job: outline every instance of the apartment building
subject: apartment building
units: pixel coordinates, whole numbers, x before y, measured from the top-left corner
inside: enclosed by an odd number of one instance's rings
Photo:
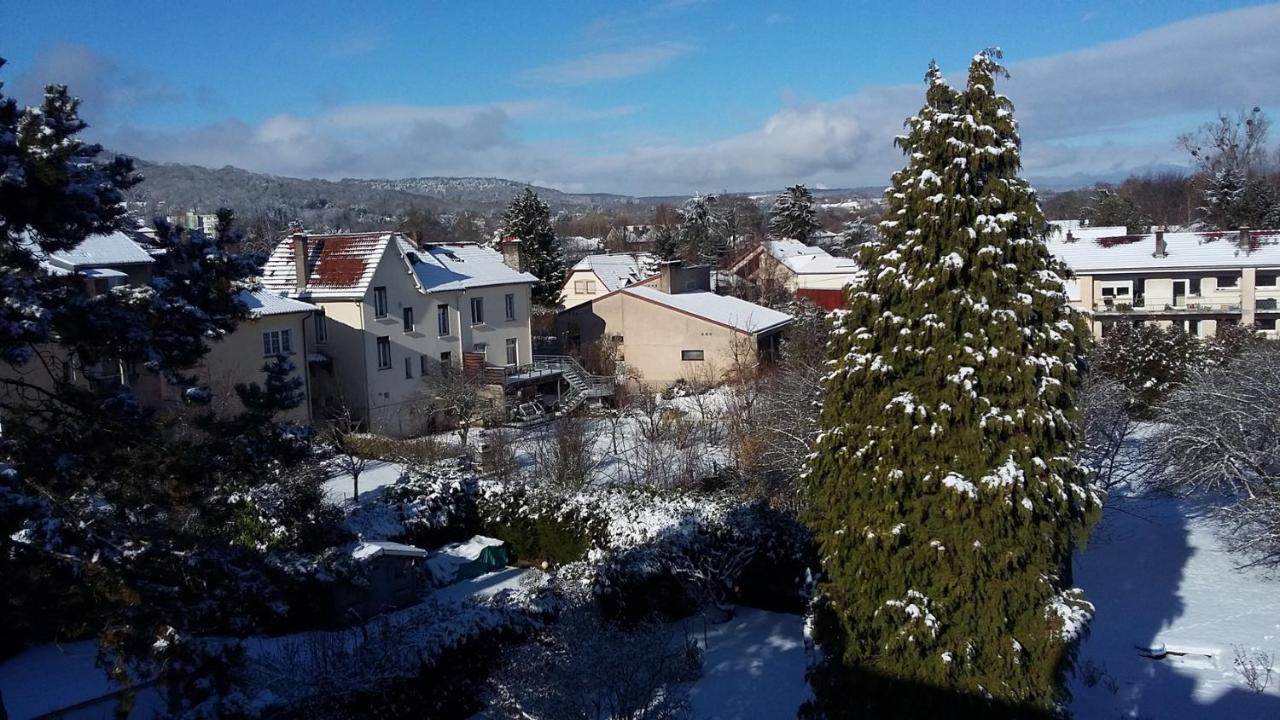
[[[1153,322],[1165,327],[1176,326],[1201,337],[1213,336],[1222,323],[1239,323],[1256,328],[1270,338],[1276,338],[1280,309],[1280,231],[1244,229],[1224,232],[1164,232],[1130,234],[1122,227],[1087,228],[1071,223],[1057,223],[1059,229],[1047,242],[1052,253],[1071,267],[1076,277],[1065,284],[1070,304],[1089,314],[1093,332],[1099,338],[1117,321]]]
[[[322,235],[295,233],[278,244],[264,268],[263,286],[279,295],[304,300],[319,307],[305,345],[318,409],[341,404],[366,423],[371,431],[399,437],[424,431],[427,417],[420,411],[424,376],[441,370],[441,366],[460,367],[465,356],[487,366],[513,366],[531,361],[530,288],[538,279],[504,264],[502,253],[474,244],[458,243],[417,246],[396,232]]]

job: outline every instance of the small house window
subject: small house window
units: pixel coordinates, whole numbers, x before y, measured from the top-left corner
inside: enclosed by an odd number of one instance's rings
[[[452,368],[452,356],[451,351],[442,351],[440,354],[440,362],[442,371],[447,372]]]
[[[574,293],[579,295],[587,293],[585,281],[574,281]]]
[[[378,337],[376,341],[377,346],[378,366],[379,369],[389,369],[391,366],[391,347],[389,337]]]
[[[518,347],[516,338],[509,338],[505,340],[506,346],[506,363],[509,365],[516,365],[518,362]]]
[[[429,360],[428,356],[424,354],[420,356],[420,375],[425,376],[429,373]]]
[[[1189,281],[1189,286],[1188,293],[1193,296],[1201,296],[1201,278],[1191,278]]]
[[[437,309],[438,329],[439,336],[446,336],[450,334],[449,306],[445,304],[440,304]]]
[[[1238,286],[1239,276],[1231,275],[1224,276],[1217,276],[1217,287],[1222,288],[1233,288]]]
[[[504,298],[506,320],[510,321],[516,319],[515,308],[515,295],[512,293],[507,293]]]
[[[1256,285],[1259,287],[1275,287],[1277,284],[1277,273],[1259,273],[1256,277]]]
[[[704,361],[704,350],[681,350],[681,357],[682,361]]]
[[[405,334],[415,332],[414,312],[413,307],[405,307],[402,312],[403,318],[403,330]]]
[[[1256,321],[1256,326],[1259,330],[1270,331],[1276,330],[1277,326],[1277,318],[1264,318]]]
[[[476,297],[470,299],[471,319],[471,324],[476,325],[483,324],[484,320],[483,297]]]
[[[291,331],[287,330],[263,332],[263,352],[264,356],[272,356],[280,354],[288,354],[292,353],[291,340]]]
[[[374,306],[375,318],[385,318],[388,314],[388,304],[386,287],[374,287]]]
[[[327,342],[327,316],[322,312],[316,312],[313,314],[314,330],[317,343],[323,343]]]
[[[405,356],[404,363],[405,379],[412,379],[413,376],[412,371],[412,367],[411,358]]]

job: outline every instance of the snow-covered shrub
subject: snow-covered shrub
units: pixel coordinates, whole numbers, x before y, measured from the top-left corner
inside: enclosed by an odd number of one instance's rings
[[[234,510],[235,523],[233,533],[238,544],[260,550],[315,551],[341,543],[345,538],[341,525],[342,515],[340,510],[325,502],[321,475],[300,469],[272,482],[267,482],[230,495],[227,500]]]
[[[606,518],[577,496],[568,498],[522,483],[485,484],[480,500],[480,517],[484,534],[503,540],[509,545],[516,558],[525,561],[545,561],[555,565],[581,560],[590,548],[603,544],[608,524]]]
[[[400,481],[387,487],[383,498],[393,509],[403,529],[397,539],[419,546],[430,548],[471,537],[479,530],[480,520],[477,502],[479,490],[476,470],[470,462],[461,458],[451,458],[424,465],[411,467]]]

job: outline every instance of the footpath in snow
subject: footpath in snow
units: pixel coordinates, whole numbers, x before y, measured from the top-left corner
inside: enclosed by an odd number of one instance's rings
[[[806,659],[803,638],[803,617],[739,606],[733,619],[728,622],[706,627],[702,677],[693,683],[690,689],[692,717],[701,720],[772,720],[778,718],[794,718],[801,704],[811,696],[805,677]],[[704,628],[691,623],[686,626],[689,633],[702,641]]]
[[[1168,498],[1153,497],[1131,501],[1122,506],[1126,513],[1108,508],[1087,549],[1075,559],[1075,580],[1096,606],[1096,615],[1080,653],[1076,675],[1072,682],[1074,718],[1181,718],[1246,720],[1280,717],[1280,579],[1261,570],[1237,567],[1247,559],[1225,551],[1210,521],[1192,505]],[[1269,690],[1260,695],[1249,688],[1234,664],[1236,646],[1246,651],[1260,650],[1275,656],[1277,663]],[[1139,649],[1163,644],[1168,655],[1158,660],[1141,656]]]

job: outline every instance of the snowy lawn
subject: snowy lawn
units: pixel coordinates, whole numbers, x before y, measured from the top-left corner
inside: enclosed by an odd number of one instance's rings
[[[405,466],[400,463],[378,460],[371,460],[364,471],[360,474],[359,483],[360,494],[363,498],[366,494],[395,483],[404,472]],[[338,471],[324,483],[325,495],[329,502],[339,505],[350,501],[354,488],[352,475]]]
[[[1132,514],[1108,509],[1089,547],[1075,559],[1075,582],[1096,606],[1096,615],[1080,654],[1077,673],[1072,682],[1074,716],[1082,720],[1093,718],[1280,718],[1280,677],[1272,677],[1270,689],[1262,696],[1250,690],[1233,664],[1236,647],[1275,654],[1280,672],[1280,580],[1258,569],[1236,569],[1245,558],[1225,552],[1210,523],[1194,506],[1168,498],[1141,498],[1121,506]],[[1135,646],[1149,647],[1161,642],[1170,654],[1160,661],[1142,657]]]
[[[803,620],[801,616],[777,613],[739,606],[734,618],[726,623],[707,626],[702,676],[690,686],[692,717],[698,720],[771,720],[777,718],[794,718],[801,704],[811,696],[805,677],[807,664],[803,638]],[[703,629],[700,624],[688,623],[687,631],[701,640]]]

